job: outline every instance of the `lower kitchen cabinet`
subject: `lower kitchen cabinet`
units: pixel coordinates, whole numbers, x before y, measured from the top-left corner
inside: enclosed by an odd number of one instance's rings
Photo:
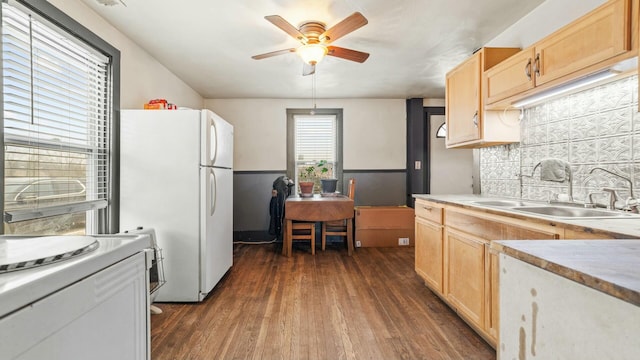
[[[564,233],[564,229],[553,225],[532,223],[521,219],[514,219],[489,213],[440,204],[417,199],[415,211],[415,229],[416,233],[415,250],[415,271],[424,280],[426,285],[438,295],[480,334],[491,345],[495,347],[498,341],[499,317],[499,283],[498,254],[489,248],[492,240],[551,239],[560,239]]]
[[[570,240],[595,239],[614,239],[614,237],[609,233],[602,232],[593,230],[594,229],[588,229],[591,231],[587,231],[583,230],[581,231],[570,229],[565,229],[564,239]],[[632,238],[629,236],[621,236],[627,238]]]
[[[491,340],[497,343],[499,328],[499,253],[496,251],[490,248],[490,244],[486,243],[485,246],[486,263],[485,268],[486,271],[485,276],[485,291],[486,289],[485,298],[485,318],[484,329]]]
[[[480,335],[494,348],[503,341],[498,337],[502,326],[500,302],[502,283],[500,269],[502,265],[498,251],[490,247],[493,240],[552,240],[632,238],[636,237],[611,232],[549,221],[531,221],[527,218],[502,215],[480,209],[448,203],[416,199],[415,214],[416,241],[415,246],[415,270],[429,288],[454,310]]]
[[[423,278],[425,282],[433,290],[441,294],[443,293],[443,240],[442,225],[425,220],[416,216],[415,225],[415,271]]]
[[[484,323],[485,293],[485,240],[473,236],[456,230],[447,228],[445,231],[446,259],[447,268],[446,273],[446,298],[456,310],[460,314],[479,327],[483,327]]]

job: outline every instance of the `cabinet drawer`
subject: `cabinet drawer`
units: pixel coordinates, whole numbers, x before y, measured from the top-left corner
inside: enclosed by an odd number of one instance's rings
[[[438,224],[442,224],[442,214],[443,208],[435,203],[429,202],[422,200],[417,199],[415,203],[415,216],[434,222]]]
[[[570,229],[565,229],[564,239],[568,240],[572,240],[574,239],[578,240],[587,239],[615,239],[615,235],[614,237],[613,234],[599,231],[598,230],[588,229],[591,231],[581,231]],[[628,238],[632,238],[630,235]]]
[[[449,209],[447,212],[446,226],[460,230],[474,235],[480,238],[491,240],[495,240],[502,239],[503,224],[483,217],[481,213],[476,216],[470,214]]]
[[[487,240],[527,240],[550,239],[559,239],[557,232],[547,231],[541,229],[527,228],[513,224],[505,223],[489,218],[488,215],[478,214],[477,216],[464,212],[448,210],[446,220],[446,226],[460,230]]]

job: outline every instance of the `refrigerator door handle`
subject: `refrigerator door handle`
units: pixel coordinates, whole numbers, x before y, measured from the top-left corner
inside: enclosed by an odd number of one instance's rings
[[[212,215],[215,213],[216,203],[216,179],[214,169],[210,169],[210,180],[209,178],[210,186],[210,215]]]
[[[216,161],[218,150],[218,135],[216,126],[215,121],[211,121],[210,130],[210,164],[213,165],[217,162]]]

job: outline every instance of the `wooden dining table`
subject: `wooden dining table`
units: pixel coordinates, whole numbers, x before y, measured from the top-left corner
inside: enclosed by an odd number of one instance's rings
[[[284,255],[290,257],[292,252],[292,224],[294,220],[298,221],[319,222],[342,220],[347,220],[347,243],[348,255],[351,256],[354,250],[353,235],[354,200],[344,195],[340,195],[324,196],[320,194],[315,194],[311,197],[302,197],[295,195],[290,196],[285,200],[284,215],[284,239],[282,253]]]

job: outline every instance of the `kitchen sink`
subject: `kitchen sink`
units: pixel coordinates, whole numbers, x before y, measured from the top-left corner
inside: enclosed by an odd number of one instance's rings
[[[640,214],[622,212],[609,210],[584,208],[563,206],[556,206],[550,205],[548,206],[521,206],[511,207],[511,210],[554,217],[565,218],[575,218],[573,219],[587,218],[591,219],[596,218],[604,218],[608,219],[619,218],[640,218]]]
[[[474,204],[481,206],[507,207],[511,207],[526,206],[531,204],[523,202],[522,201],[512,200],[511,200],[486,200],[482,201],[473,201]]]

